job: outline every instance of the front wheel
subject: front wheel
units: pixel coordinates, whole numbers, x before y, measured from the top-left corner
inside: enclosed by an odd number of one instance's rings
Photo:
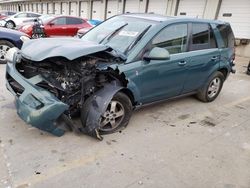
[[[6,62],[6,55],[9,49],[13,47],[14,47],[14,45],[8,41],[4,40],[0,40],[0,64],[5,64]]]
[[[120,130],[125,127],[128,123],[130,119],[132,112],[132,105],[131,101],[127,95],[121,92],[118,92],[112,99],[108,106],[106,110],[102,115],[100,119],[100,127],[99,129],[101,134],[108,134],[116,132]]]
[[[14,29],[15,25],[13,21],[7,21],[5,27],[10,29]]]
[[[197,97],[200,100],[204,102],[211,102],[215,100],[219,94],[221,90],[225,79],[224,75],[220,72],[215,72],[210,78],[203,88],[198,92]]]

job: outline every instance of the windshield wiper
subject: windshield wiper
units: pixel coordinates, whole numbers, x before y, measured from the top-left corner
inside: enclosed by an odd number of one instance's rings
[[[125,61],[127,58],[127,56],[119,50],[112,47],[113,46],[107,45],[105,45],[112,49],[112,51],[116,53],[116,55],[120,57],[121,59]]]
[[[108,42],[115,34],[123,28],[129,24],[127,23],[123,25],[118,28],[112,32],[102,39],[99,43],[100,44],[105,40]]]
[[[150,24],[148,27],[144,29],[136,39],[128,46],[124,52],[124,54],[128,54],[126,53],[135,46],[141,39],[144,35],[149,29],[151,26]]]

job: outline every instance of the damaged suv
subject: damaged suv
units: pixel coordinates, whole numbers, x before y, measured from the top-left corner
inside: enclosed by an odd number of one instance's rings
[[[168,17],[152,14],[125,14],[110,18],[85,34],[81,39],[71,38],[52,38],[27,41],[20,50],[13,48],[7,54],[8,62],[6,76],[8,90],[15,95],[15,102],[18,115],[27,123],[58,136],[62,135],[67,129],[83,133],[102,139],[101,135],[115,132],[125,127],[128,123],[134,109],[150,103],[182,96],[195,94],[200,101],[209,102],[214,100],[220,92],[224,82],[230,72],[234,72],[233,66],[234,56],[234,37],[230,25],[224,22],[185,18]],[[80,116],[81,123],[74,121],[76,116]]]

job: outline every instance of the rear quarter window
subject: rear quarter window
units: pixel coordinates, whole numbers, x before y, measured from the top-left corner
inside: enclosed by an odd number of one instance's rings
[[[219,24],[221,25],[217,25],[217,28],[221,36],[223,43],[222,48],[233,48],[235,43],[235,40],[233,32],[229,24]]]

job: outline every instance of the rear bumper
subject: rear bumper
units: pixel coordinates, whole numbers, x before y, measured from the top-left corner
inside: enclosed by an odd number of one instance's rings
[[[43,81],[42,76],[38,75],[29,79],[24,78],[15,68],[15,64],[11,63],[7,63],[6,68],[6,86],[9,91],[15,96],[15,103],[18,115],[22,119],[27,123],[42,130],[49,132],[57,136],[61,136],[66,131],[59,126],[57,121],[59,117],[64,111],[68,109],[68,105],[64,103],[59,100],[52,94],[46,90],[42,88],[37,86],[36,84]]]

